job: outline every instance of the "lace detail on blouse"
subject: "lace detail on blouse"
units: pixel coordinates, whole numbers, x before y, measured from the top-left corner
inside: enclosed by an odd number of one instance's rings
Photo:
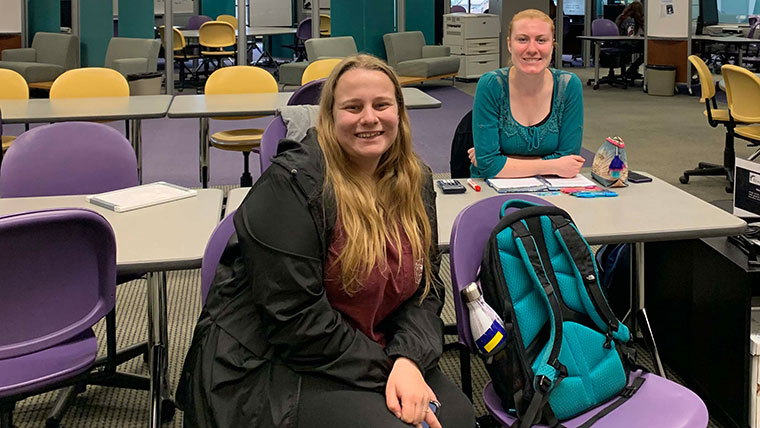
[[[535,126],[525,126],[516,121],[511,113],[509,98],[509,85],[508,78],[509,68],[504,69],[497,69],[496,74],[502,90],[501,104],[499,114],[499,131],[509,138],[519,133],[520,138],[527,143],[527,147],[528,151],[534,151],[540,148],[540,144],[548,132],[558,134],[564,108],[565,91],[571,79],[571,74],[560,74],[551,69],[554,81],[553,100],[549,119],[545,123]]]

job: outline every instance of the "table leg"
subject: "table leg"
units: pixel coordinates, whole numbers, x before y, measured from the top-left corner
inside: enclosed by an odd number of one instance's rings
[[[200,176],[203,189],[208,187],[209,173],[209,119],[205,117],[200,117],[200,134],[199,138],[200,144],[199,162],[200,166]]]
[[[597,41],[594,41],[595,48],[594,55],[594,62],[595,66],[594,75],[594,89],[597,89],[599,85],[599,72],[600,66],[599,62],[601,42]]]
[[[147,276],[148,293],[147,297],[148,317],[148,336],[150,375],[150,428],[159,428],[162,421],[170,420],[174,413],[174,405],[172,399],[167,375],[168,363],[168,335],[166,297],[166,272],[149,272]]]
[[[662,364],[648,317],[646,312],[644,291],[645,287],[644,242],[638,242],[634,244],[634,255],[636,262],[636,270],[637,298],[635,299],[637,307],[636,311],[637,315],[638,327],[641,331],[651,354],[654,365],[658,375],[664,378],[667,378],[664,368]]]
[[[130,137],[132,146],[135,152],[136,157],[137,161],[138,177],[138,182],[142,185],[142,150],[141,127],[141,119],[131,119],[130,122]]]

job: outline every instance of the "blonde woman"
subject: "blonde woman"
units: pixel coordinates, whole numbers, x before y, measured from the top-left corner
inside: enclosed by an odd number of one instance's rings
[[[185,427],[419,427],[426,422],[431,428],[475,426],[472,406],[464,395],[436,366],[442,350],[442,323],[439,316],[445,295],[440,286],[434,196],[430,171],[413,152],[409,122],[398,80],[385,63],[368,55],[349,57],[335,68],[323,87],[318,124],[301,142],[283,141],[270,169],[259,179],[235,215],[237,245],[228,249],[223,260],[233,260],[226,269],[219,269],[187,355],[177,395],[178,406],[185,411]],[[437,415],[430,410],[430,403],[441,404]]]
[[[563,177],[573,177],[581,170],[584,160],[580,155],[583,131],[582,83],[575,74],[560,70],[549,68],[554,48],[554,24],[551,18],[543,12],[535,9],[526,9],[515,14],[509,25],[507,43],[513,65],[484,74],[478,82],[472,111],[473,147],[468,153],[472,164],[470,171],[473,177],[491,178],[527,177],[537,175],[555,175]]]

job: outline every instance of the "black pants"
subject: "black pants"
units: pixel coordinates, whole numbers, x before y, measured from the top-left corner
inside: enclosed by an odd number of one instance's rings
[[[321,428],[325,427],[338,428],[406,428],[410,426],[399,419],[388,410],[384,393],[354,389],[333,381],[311,376],[303,376],[298,413],[298,428]],[[435,393],[441,407],[438,413],[438,418],[443,428],[470,428],[475,426],[474,410],[471,403],[458,387],[437,368],[426,373],[425,380]]]

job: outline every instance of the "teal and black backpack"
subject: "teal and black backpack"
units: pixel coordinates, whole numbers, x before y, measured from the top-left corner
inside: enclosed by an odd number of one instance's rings
[[[628,328],[613,315],[599,285],[597,268],[590,248],[566,212],[554,206],[541,206],[521,200],[508,200],[502,208],[500,221],[493,231],[485,248],[480,274],[481,286],[485,300],[504,319],[507,335],[507,346],[499,353],[484,360],[495,390],[502,401],[503,408],[513,412],[518,419],[515,427],[527,427],[539,423],[561,427],[560,421],[568,419],[609,401],[608,407],[582,426],[587,427],[620,405],[637,390],[643,381],[640,376],[629,387],[628,376],[633,356]]]

